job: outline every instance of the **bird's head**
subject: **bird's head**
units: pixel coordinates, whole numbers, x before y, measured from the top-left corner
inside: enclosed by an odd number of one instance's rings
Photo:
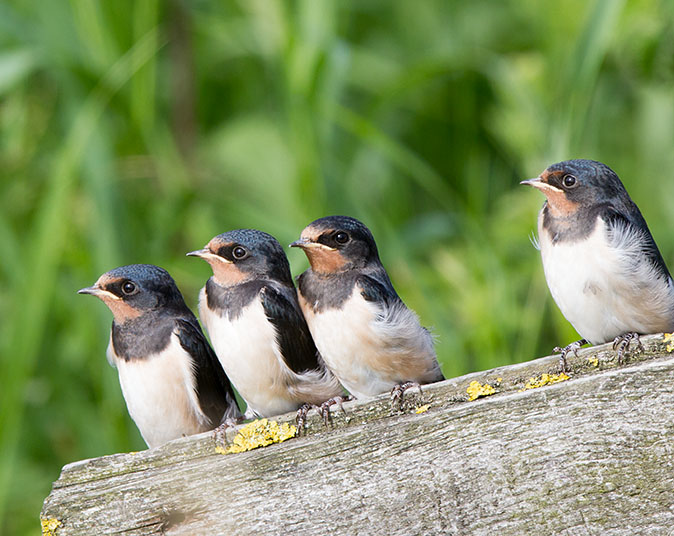
[[[549,208],[555,217],[568,217],[574,214],[581,208],[589,208],[603,203],[610,202],[627,194],[618,176],[605,164],[591,160],[578,159],[560,162],[552,165],[542,172],[539,177],[521,181],[521,184],[532,186],[540,190],[546,197]]]
[[[116,322],[121,323],[162,307],[186,307],[183,299],[174,281],[167,271],[154,265],[140,264],[135,264],[116,268],[101,275],[93,286],[80,289],[77,293],[94,295],[102,300],[112,312]]]
[[[232,286],[252,280],[261,279],[271,279],[287,285],[293,286],[288,260],[282,247],[274,237],[264,232],[251,229],[240,229],[227,232],[216,236],[202,249],[191,252],[186,255],[200,257],[209,263],[213,271],[215,281],[222,286]]]
[[[294,242],[289,246],[302,248],[307,256],[314,272],[322,274],[327,274],[343,272],[352,269],[362,268],[374,263],[380,263],[376,243],[370,230],[361,222],[353,218],[345,216],[330,216],[316,220],[310,224],[302,231],[300,239]]]

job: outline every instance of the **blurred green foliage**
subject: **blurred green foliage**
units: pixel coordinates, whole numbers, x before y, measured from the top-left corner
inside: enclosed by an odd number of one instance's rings
[[[445,375],[452,376],[548,354],[553,345],[577,339],[548,296],[538,254],[528,241],[543,197],[516,184],[555,161],[579,156],[605,161],[617,171],[646,217],[666,259],[674,261],[674,214],[667,202],[674,183],[674,5],[670,0],[568,0],[552,3],[533,0],[319,1],[97,0],[4,0],[0,5],[0,454],[0,533],[36,534],[40,505],[64,462],[145,447],[125,408],[115,372],[104,359],[111,316],[102,303],[74,294],[111,267],[140,262],[157,264],[171,271],[192,307],[209,272],[208,266],[183,256],[222,231],[242,227],[261,228],[289,244],[313,218],[340,213],[356,216],[373,229],[384,261],[401,296],[435,332]],[[302,252],[287,251],[295,274],[307,267]]]

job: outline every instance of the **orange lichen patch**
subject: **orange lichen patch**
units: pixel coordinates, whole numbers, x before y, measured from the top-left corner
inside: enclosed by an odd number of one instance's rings
[[[666,349],[668,353],[674,351],[674,333],[664,333],[663,338],[663,342],[667,343]]]
[[[529,378],[523,389],[519,390],[521,391],[538,388],[548,385],[561,382],[570,379],[570,377],[564,373],[556,374],[550,374],[544,373],[539,377],[535,377]]]
[[[487,383],[483,385],[476,381],[472,381],[469,385],[466,390],[469,396],[469,401],[473,401],[478,398],[492,395],[496,392],[495,388]]]
[[[296,436],[296,427],[287,423],[280,424],[276,421],[270,421],[266,419],[255,420],[243,426],[235,437],[232,443],[226,450],[220,446],[216,446],[216,452],[222,454],[237,453],[255,449],[261,447],[267,446],[274,443],[279,443]]]

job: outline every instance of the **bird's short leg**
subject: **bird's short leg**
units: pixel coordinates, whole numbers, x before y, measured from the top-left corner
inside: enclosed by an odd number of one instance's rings
[[[562,348],[558,346],[553,348],[553,352],[560,352],[560,361],[559,359],[561,373],[566,373],[567,369],[567,364],[566,357],[569,352],[573,352],[576,357],[578,357],[578,351],[583,345],[588,344],[588,341],[584,339],[581,339],[570,344]]]
[[[330,408],[333,405],[338,404],[341,410],[345,415],[346,413],[343,407],[343,402],[352,401],[354,397],[350,395],[344,396],[340,395],[331,398],[321,404],[319,411],[324,420],[324,424],[327,428],[331,419]]]
[[[618,363],[623,365],[624,359],[624,355],[629,349],[632,340],[637,340],[638,348],[643,351],[644,349],[643,344],[641,343],[639,334],[635,332],[631,332],[619,336],[614,339],[613,344],[613,349],[616,350],[617,348],[618,356]]]
[[[220,425],[213,430],[213,435],[216,445],[225,445],[225,438],[227,429],[235,426],[243,421],[243,416],[238,418],[228,418],[222,421]]]
[[[399,384],[393,387],[391,391],[391,409],[399,411],[401,410],[405,391],[409,389],[414,387],[418,388],[420,396],[422,393],[421,385],[417,382],[412,381],[408,381]]]
[[[313,404],[305,403],[297,410],[296,418],[297,432],[298,435],[301,435],[305,427],[308,412],[312,409],[316,409],[321,414],[321,407]]]

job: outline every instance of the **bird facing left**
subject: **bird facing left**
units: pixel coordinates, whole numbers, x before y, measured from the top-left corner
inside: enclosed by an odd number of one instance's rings
[[[238,420],[241,416],[230,382],[205,338],[196,318],[187,306],[172,277],[163,269],[153,265],[137,264],[117,268],[101,275],[93,286],[81,289],[77,293],[94,295],[102,300],[114,314],[107,355],[110,362],[118,371],[121,388],[129,412],[148,446],[155,447],[173,439],[214,429],[221,424]]]

